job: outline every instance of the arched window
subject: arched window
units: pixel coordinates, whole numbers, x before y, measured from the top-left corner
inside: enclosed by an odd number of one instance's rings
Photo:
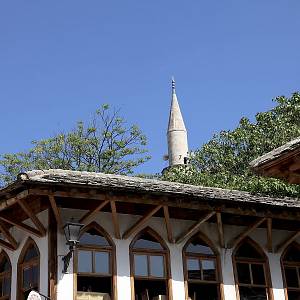
[[[39,291],[39,282],[40,256],[39,251],[35,243],[32,239],[28,239],[24,246],[19,258],[18,267],[18,299],[23,300],[27,299],[27,297],[30,291],[33,290]]]
[[[147,228],[137,235],[130,245],[131,267],[131,273],[134,280],[134,285],[132,291],[133,296],[132,298],[136,300],[169,299],[170,292],[169,287],[170,272],[167,266],[169,266],[169,253],[166,246],[162,240],[154,231],[149,228]]]
[[[98,299],[97,297],[103,296],[103,299],[107,299],[105,297],[112,299],[116,299],[115,292],[114,274],[115,264],[115,248],[113,242],[101,226],[94,222],[93,223],[83,228],[79,241],[79,244],[77,248],[77,261],[76,265],[77,281],[77,300],[84,299],[93,296]]]
[[[183,249],[183,255],[185,275],[185,282],[187,289],[186,299],[196,300],[200,299],[217,300],[221,299],[220,296],[220,278],[218,256],[216,252],[212,247],[209,241],[201,235],[199,233],[188,241]]]
[[[300,299],[300,248],[299,244],[294,242],[285,250],[282,256],[282,263],[284,270],[283,274],[286,290],[287,288],[287,294],[288,300],[296,300]]]
[[[239,299],[243,300],[252,299],[266,300],[271,298],[270,293],[270,284],[268,263],[267,258],[263,252],[258,245],[251,240],[247,238],[239,245],[235,251],[233,256],[233,260],[235,271],[235,275],[236,283],[238,287]]]
[[[11,285],[11,264],[8,256],[3,250],[0,255],[0,300],[6,300],[10,299]]]

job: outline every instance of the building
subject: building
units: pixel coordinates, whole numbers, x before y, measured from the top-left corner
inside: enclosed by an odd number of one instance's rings
[[[300,292],[299,265],[290,259],[299,258],[300,249],[296,243],[300,224],[300,200],[287,198],[279,199],[259,196],[244,192],[188,185],[126,176],[61,170],[38,170],[20,174],[15,182],[0,191],[0,299],[23,300],[32,288],[54,300],[98,300],[102,299],[127,300],[188,300],[224,300],[247,299],[270,300],[299,299]],[[78,237],[69,236],[67,228],[78,228]],[[183,156],[187,151],[187,141],[183,148],[172,152]],[[71,243],[78,238],[79,244]],[[179,137],[185,141],[184,134]],[[294,286],[289,289],[290,281]],[[80,228],[77,223],[85,225]]]

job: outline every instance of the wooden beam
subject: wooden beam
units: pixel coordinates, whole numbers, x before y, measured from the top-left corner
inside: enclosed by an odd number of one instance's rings
[[[242,240],[247,236],[255,229],[263,223],[267,218],[263,217],[265,218],[261,218],[256,221],[240,234],[229,243],[229,248],[233,248]]]
[[[1,246],[13,251],[17,249],[14,247],[14,246],[7,242],[1,239],[0,240],[0,246]]]
[[[1,220],[10,224],[26,232],[34,235],[38,237],[42,237],[43,236],[40,232],[40,231],[30,226],[23,223],[18,222],[10,219],[6,217],[0,216],[0,220]]]
[[[112,219],[114,228],[115,236],[117,239],[121,239],[120,229],[119,224],[119,222],[117,214],[116,206],[115,201],[110,201],[111,210],[112,214]]]
[[[297,231],[291,235],[281,243],[277,246],[276,251],[277,252],[281,252],[283,250],[292,242],[297,238],[300,236],[300,230],[298,231]]]
[[[162,205],[158,205],[160,206],[157,206],[151,210],[144,216],[141,218],[133,225],[123,234],[123,239],[127,239],[129,237],[133,234],[140,230],[143,225],[159,210],[162,208]]]
[[[0,221],[0,230],[3,235],[12,246],[15,249],[17,249],[18,245],[17,241],[16,241],[7,228],[6,229],[5,223],[2,222],[4,221]]]
[[[48,230],[48,279],[49,277],[48,284],[48,295],[51,300],[56,300],[57,298],[57,280],[58,282],[57,273],[57,261],[58,257],[57,246],[57,224],[55,216],[53,210],[49,209],[48,212],[48,219],[49,221]]]
[[[1,200],[0,207],[0,211],[1,211],[7,208],[16,203],[17,203],[18,199],[22,199],[27,197],[29,195],[29,191],[28,190],[24,190],[16,195],[16,196],[6,199],[2,201]]]
[[[180,243],[184,240],[189,237],[197,231],[201,225],[202,224],[212,217],[214,214],[215,216],[215,212],[210,212],[208,213],[191,226],[189,227],[187,231],[182,233],[176,240],[176,243]]]
[[[91,210],[82,216],[82,218],[78,221],[81,223],[86,225],[88,221],[92,219],[96,214],[110,202],[109,200],[105,200],[101,202],[95,209]]]
[[[49,198],[48,196],[53,212],[54,216],[58,225],[58,228],[61,230],[63,230],[63,224],[59,208],[57,206],[55,198],[53,195],[49,195]]]
[[[32,211],[28,204],[22,199],[18,199],[17,201],[18,203],[28,216],[42,235],[43,236],[45,236],[46,232],[46,230],[42,223],[40,221],[37,217]]]
[[[172,228],[170,220],[169,211],[168,206],[163,206],[164,216],[166,227],[168,239],[169,243],[174,243],[175,241],[173,235]]]
[[[217,223],[218,233],[219,244],[221,248],[225,248],[224,231],[223,226],[222,217],[220,212],[217,212],[216,215],[217,219]]]
[[[273,219],[269,218],[267,220],[267,246],[268,252],[272,253],[273,252],[272,237],[272,220]]]

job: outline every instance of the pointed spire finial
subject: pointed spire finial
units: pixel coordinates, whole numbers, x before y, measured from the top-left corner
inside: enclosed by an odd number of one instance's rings
[[[173,75],[172,78],[172,94],[175,94],[175,80]]]

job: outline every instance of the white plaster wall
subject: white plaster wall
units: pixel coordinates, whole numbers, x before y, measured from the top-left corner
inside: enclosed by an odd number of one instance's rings
[[[34,240],[39,250],[40,254],[40,293],[47,295],[48,293],[48,237],[47,235],[41,238],[35,236],[27,233],[13,226],[10,231],[16,240],[19,244],[17,250],[13,251],[8,250],[3,248],[3,249],[8,255],[10,259],[12,267],[11,297],[11,300],[16,300],[17,292],[17,266],[19,257],[24,245],[30,236]],[[46,228],[48,227],[48,211],[44,211],[36,215],[39,219]],[[29,224],[33,226],[28,219],[25,223]]]

